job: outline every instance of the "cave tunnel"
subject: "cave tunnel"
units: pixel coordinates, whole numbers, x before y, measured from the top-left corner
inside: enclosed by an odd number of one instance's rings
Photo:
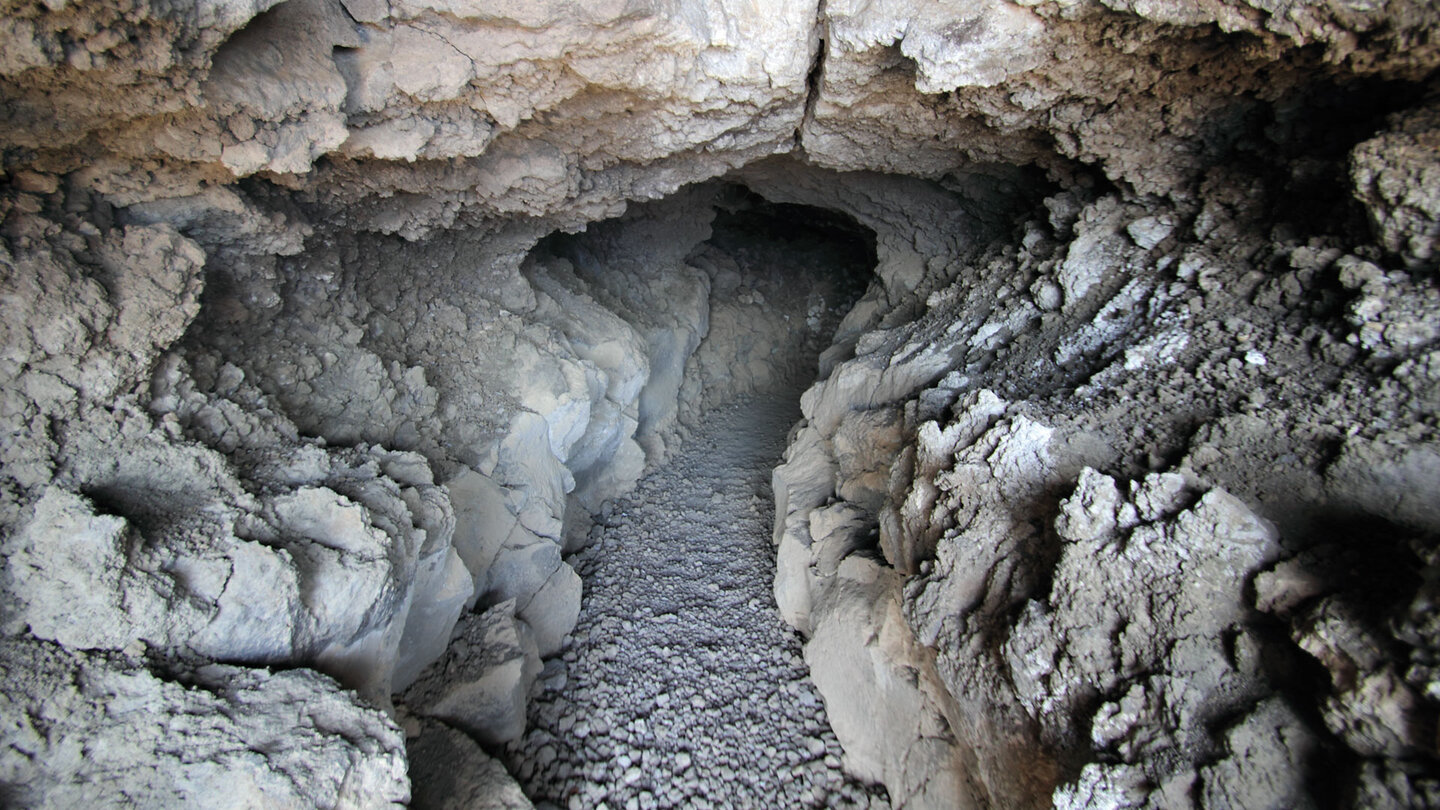
[[[1440,584],[1440,121],[1434,3],[1333,7],[1302,3],[819,3],[535,4],[272,0],[248,5],[9,4],[0,37],[0,770],[5,806],[552,808],[1166,808],[1439,806]]]
[[[502,757],[532,799],[560,806],[717,804],[746,806],[803,804],[825,794],[866,805],[878,789],[842,775],[840,749],[804,667],[799,642],[777,615],[770,584],[775,563],[769,470],[779,461],[789,429],[799,417],[798,396],[815,376],[821,351],[830,346],[840,322],[877,279],[875,234],[847,214],[795,203],[772,203],[741,185],[685,193],[680,209],[698,195],[709,196],[713,214],[709,231],[658,284],[675,285],[687,274],[709,290],[699,338],[681,376],[679,432],[684,437],[630,497],[602,503],[569,562],[584,578],[579,617],[563,650],[538,673],[524,735],[509,743]],[[549,235],[530,254],[525,275],[538,287],[564,274],[621,301],[654,272],[620,275],[612,270],[648,261],[657,237],[672,252],[673,207],[663,200],[622,220],[590,224],[583,233]],[[645,403],[677,399],[657,367],[684,350],[651,340],[651,385],[662,380],[658,393],[639,395],[638,434],[653,432],[658,420]],[[416,785],[428,797],[449,789]],[[577,492],[591,484],[577,475]]]

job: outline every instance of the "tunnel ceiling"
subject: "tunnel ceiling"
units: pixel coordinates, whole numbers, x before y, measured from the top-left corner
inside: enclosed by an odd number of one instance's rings
[[[392,806],[409,800],[413,751],[475,764],[467,789],[526,805],[491,754],[525,731],[526,698],[545,661],[565,652],[585,585],[569,562],[614,500],[672,457],[715,408],[760,394],[799,397],[803,415],[774,474],[774,608],[806,641],[806,660],[852,777],[885,786],[891,807],[1084,807],[1435,806],[1440,647],[1434,619],[1440,476],[1440,110],[1435,97],[1440,48],[1434,3],[1064,0],[587,3],[312,0],[154,4],[114,1],[86,4],[7,2],[0,13],[0,311],[0,674],[0,796],[21,806],[190,803],[199,794],[304,806]],[[76,758],[73,739],[114,756]]]

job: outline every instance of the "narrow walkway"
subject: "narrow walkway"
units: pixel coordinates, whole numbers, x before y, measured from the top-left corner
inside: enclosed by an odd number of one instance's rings
[[[778,617],[771,590],[775,559],[770,541],[773,507],[768,478],[782,452],[789,427],[800,417],[792,397],[781,401],[756,399],[713,413],[704,433],[692,436],[674,462],[643,480],[635,494],[619,503],[597,541],[572,559],[585,581],[585,594],[573,643],[563,654],[564,667],[552,662],[542,679],[546,690],[531,704],[528,733],[506,752],[512,769],[538,807],[649,810],[653,808],[791,808],[798,807],[889,808],[883,790],[849,782],[840,769],[840,749],[802,659],[800,640]]]

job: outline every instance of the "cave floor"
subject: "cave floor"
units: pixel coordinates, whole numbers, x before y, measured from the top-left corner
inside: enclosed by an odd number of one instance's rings
[[[529,732],[506,751],[512,770],[538,807],[583,808],[722,807],[888,807],[883,790],[849,780],[841,769],[841,751],[802,658],[801,640],[779,619],[771,589],[775,562],[770,538],[773,515],[769,478],[799,413],[793,397],[754,398],[712,413],[704,428],[693,434],[670,464],[646,477],[633,495],[618,502],[588,546],[571,560],[584,579],[585,593],[572,644],[545,670],[529,713]]]

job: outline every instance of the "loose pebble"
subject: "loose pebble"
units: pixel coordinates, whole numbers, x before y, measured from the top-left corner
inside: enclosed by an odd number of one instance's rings
[[[799,417],[792,397],[753,401],[712,413],[704,432],[692,435],[673,462],[642,481],[636,493],[613,508],[627,519],[605,521],[596,539],[570,561],[585,577],[581,613],[559,672],[548,662],[549,684],[562,683],[562,689],[538,688],[531,698],[529,723],[544,735],[528,734],[506,751],[509,764],[534,802],[587,806],[643,810],[678,807],[832,807],[889,810],[884,788],[857,782],[838,770],[838,745],[803,659],[800,638],[779,619],[771,589],[774,569],[769,481],[790,427]]]

